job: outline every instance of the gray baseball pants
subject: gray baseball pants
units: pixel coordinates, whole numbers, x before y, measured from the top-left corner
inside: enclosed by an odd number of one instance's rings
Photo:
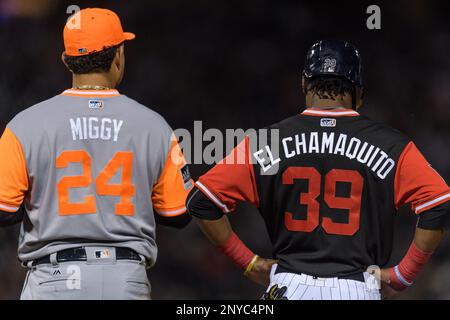
[[[86,248],[87,261],[56,262],[56,253],[50,256],[51,263],[34,266],[29,263],[29,270],[27,274],[21,296],[21,300],[146,300],[150,299],[151,287],[147,277],[145,259],[141,261],[125,260],[115,260],[115,248],[105,247]],[[98,252],[103,252],[108,249],[108,256],[99,255]]]

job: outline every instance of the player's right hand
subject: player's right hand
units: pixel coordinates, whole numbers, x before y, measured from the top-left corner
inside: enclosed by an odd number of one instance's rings
[[[247,278],[256,283],[266,287],[270,284],[270,273],[272,265],[273,265],[278,262],[277,260],[260,258],[261,257],[259,257],[254,264],[252,268],[246,275]]]
[[[278,286],[279,285],[275,284],[266,292],[264,294],[262,298],[262,300],[288,300],[285,294],[287,290],[287,287],[285,286],[278,287]]]

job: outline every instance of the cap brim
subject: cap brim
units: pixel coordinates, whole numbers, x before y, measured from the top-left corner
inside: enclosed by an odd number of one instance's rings
[[[126,32],[123,33],[124,37],[124,40],[132,40],[136,38],[134,37],[136,37],[134,33]]]

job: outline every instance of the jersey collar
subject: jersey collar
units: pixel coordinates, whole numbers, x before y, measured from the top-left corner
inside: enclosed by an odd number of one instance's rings
[[[312,108],[307,108],[301,113],[302,115],[315,116],[331,116],[335,117],[346,116],[359,116],[359,113],[352,109],[332,109]]]
[[[72,88],[64,91],[63,91],[62,95],[68,96],[85,97],[109,97],[120,96],[120,94],[117,89],[105,90],[83,90]]]

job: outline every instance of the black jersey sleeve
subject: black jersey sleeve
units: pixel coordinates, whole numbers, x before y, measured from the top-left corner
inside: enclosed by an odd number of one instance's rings
[[[200,219],[211,220],[217,220],[221,218],[224,214],[207,196],[196,187],[195,186],[188,196],[186,204],[187,210],[190,215]]]

